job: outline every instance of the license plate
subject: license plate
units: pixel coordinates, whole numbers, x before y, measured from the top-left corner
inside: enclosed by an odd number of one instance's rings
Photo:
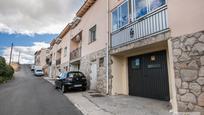
[[[81,84],[77,84],[79,85],[74,85],[74,87],[81,87],[83,85]]]

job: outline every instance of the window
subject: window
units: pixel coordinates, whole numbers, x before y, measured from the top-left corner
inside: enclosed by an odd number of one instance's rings
[[[141,17],[152,11],[153,11],[158,8],[166,4],[166,0],[132,0],[133,6],[133,17],[135,21],[136,19]]]
[[[160,7],[161,6],[165,5],[166,3],[166,1],[164,0],[149,0],[150,2],[150,9],[151,11],[156,9]]]
[[[99,67],[103,67],[104,65],[104,58],[105,57],[99,59]]]
[[[96,25],[92,27],[89,31],[90,35],[89,39],[89,43],[91,43],[95,41],[96,41]]]
[[[117,10],[115,10],[112,14],[112,27],[113,31],[118,29],[119,25],[118,24],[118,19]]]
[[[140,59],[139,58],[135,58],[137,59],[133,60],[131,64],[133,70],[134,69],[139,69],[140,67]]]
[[[114,10],[112,13],[112,30],[114,31],[128,24],[128,1],[125,2]]]
[[[67,55],[67,47],[65,47],[64,50],[64,57],[68,56]]]
[[[133,0],[133,4],[135,12],[134,10],[135,13],[134,16],[135,17],[137,18],[143,16],[146,14],[147,14],[147,5],[146,0]]]
[[[119,27],[121,27],[127,24],[128,24],[128,2],[126,2],[122,5],[121,5],[119,13]]]
[[[76,72],[70,72],[69,75],[69,77],[83,77],[84,75],[82,73]]]

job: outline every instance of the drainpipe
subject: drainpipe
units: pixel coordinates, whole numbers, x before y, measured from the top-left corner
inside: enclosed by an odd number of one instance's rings
[[[108,23],[107,28],[108,26],[107,30],[108,38],[107,36],[106,50],[106,82],[107,80],[106,89],[106,94],[109,95],[109,37],[110,39],[109,30],[109,0],[106,0],[107,4],[107,25]]]

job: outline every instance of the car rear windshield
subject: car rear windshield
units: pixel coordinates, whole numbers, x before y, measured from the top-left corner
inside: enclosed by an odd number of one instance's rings
[[[36,70],[36,72],[42,72],[42,70]]]
[[[78,72],[71,72],[70,74],[69,72],[69,77],[83,77],[84,75],[82,73]]]

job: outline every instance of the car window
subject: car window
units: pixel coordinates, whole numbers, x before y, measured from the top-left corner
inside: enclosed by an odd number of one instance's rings
[[[74,73],[69,73],[69,77],[82,77],[84,75],[82,73],[76,72],[72,72]]]
[[[35,72],[42,72],[42,70],[38,70]]]

